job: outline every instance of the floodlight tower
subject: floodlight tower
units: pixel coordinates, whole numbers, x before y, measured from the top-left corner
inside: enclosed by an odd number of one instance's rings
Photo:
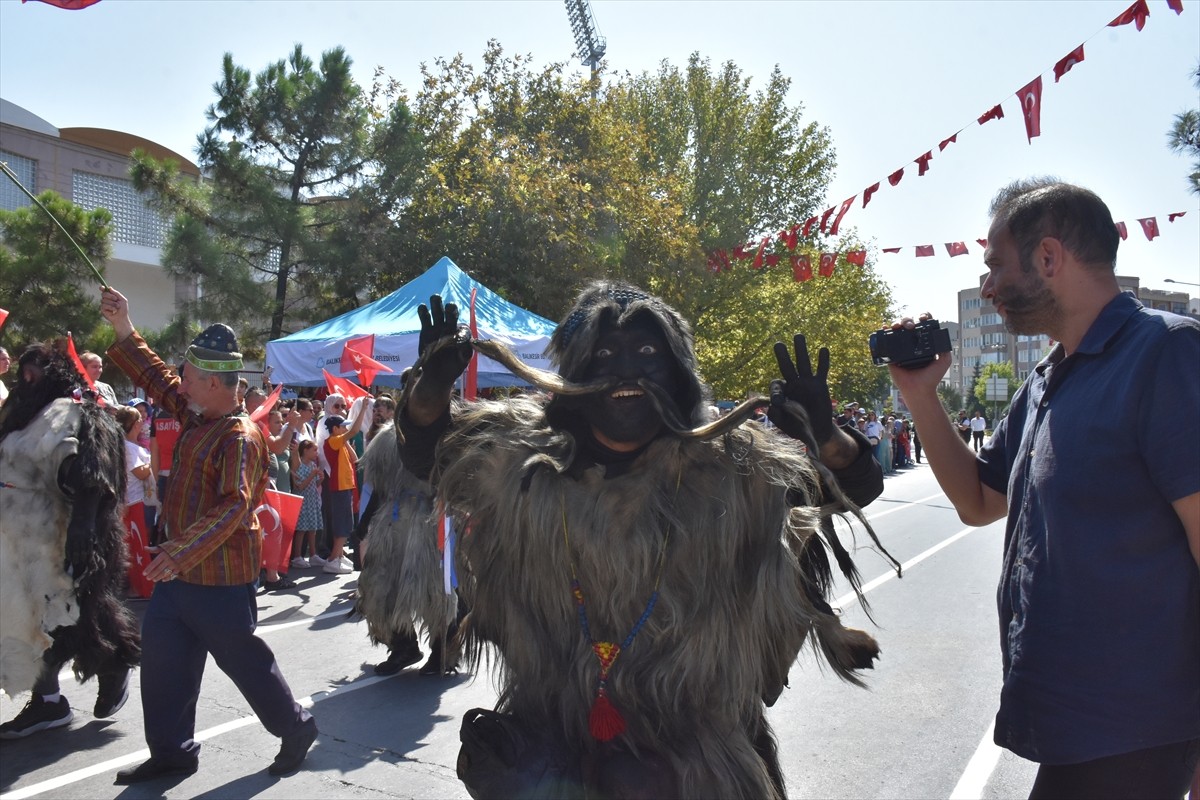
[[[606,52],[606,39],[599,33],[591,7],[590,0],[564,0],[577,47],[577,53],[583,64],[590,66],[594,83],[597,79],[599,64]]]

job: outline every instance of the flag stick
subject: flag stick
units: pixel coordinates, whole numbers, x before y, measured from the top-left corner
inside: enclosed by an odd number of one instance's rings
[[[109,288],[103,276],[94,265],[82,248],[61,223],[20,181],[13,171],[9,168],[8,163],[0,160],[0,168],[17,186],[26,195],[54,222],[75,248],[93,272],[99,281],[102,289]]]

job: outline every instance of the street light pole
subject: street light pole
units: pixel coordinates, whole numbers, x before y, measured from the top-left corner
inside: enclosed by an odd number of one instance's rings
[[[1172,283],[1186,285],[1195,286],[1200,287],[1200,283],[1194,283],[1167,278],[1163,280],[1166,283]]]

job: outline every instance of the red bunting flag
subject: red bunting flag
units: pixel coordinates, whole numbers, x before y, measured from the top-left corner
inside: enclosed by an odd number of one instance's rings
[[[1074,65],[1085,60],[1084,53],[1084,45],[1081,44],[1057,62],[1054,67],[1055,82],[1057,83],[1065,74],[1071,70]]]
[[[903,176],[904,171],[903,167],[888,176],[888,180],[891,186],[896,186],[901,180]]]
[[[1146,20],[1150,14],[1146,0],[1137,0],[1130,7],[1108,24],[1108,27],[1116,27],[1132,23],[1135,23],[1136,28],[1139,32],[1144,28]]]
[[[322,370],[326,383],[327,392],[332,393],[340,394],[350,402],[360,397],[371,397],[370,392],[344,378],[334,376],[325,369]]]
[[[1167,3],[1170,8],[1175,11],[1177,15],[1182,13],[1183,9],[1183,5],[1182,0],[1167,0]]]
[[[939,144],[938,148],[940,152],[944,151],[947,146],[951,143],[956,143],[957,137],[957,133],[953,135],[942,140]]]
[[[790,251],[794,251],[798,243],[798,232],[800,225],[796,224],[781,234],[785,247]]]
[[[744,260],[751,257],[746,251],[744,244],[739,244],[734,249],[732,256],[733,260]]]
[[[1001,119],[1005,116],[1000,104],[998,104],[978,118],[978,124],[982,125],[991,120],[996,119]]]
[[[804,282],[810,280],[813,275],[810,255],[804,254],[802,255],[793,255],[791,258],[794,280],[797,282]]]
[[[950,257],[952,257],[967,254],[968,250],[964,242],[958,242],[944,243]]]
[[[918,177],[922,176],[929,170],[929,162],[932,158],[932,151],[928,151],[923,155],[918,157],[915,161],[919,167]]]
[[[808,237],[812,228],[818,221],[818,217],[815,216],[808,219],[804,224],[801,234],[804,237]]]
[[[63,9],[70,10],[80,10],[86,8],[99,2],[99,0],[40,0],[40,2]],[[22,0],[23,3],[29,0]]]
[[[861,267],[865,266],[867,251],[862,249],[849,251],[845,255],[845,259],[848,264],[850,264]]]
[[[977,242],[981,247],[986,249],[988,241],[985,237],[980,239],[976,239]]]
[[[1169,222],[1174,222],[1178,218],[1185,216],[1186,212],[1178,212],[1169,214],[1168,219]],[[0,317],[0,323],[1,325],[4,317]],[[2,312],[6,315],[7,315],[7,312]]]
[[[768,268],[774,267],[778,264],[780,260],[780,256],[772,253],[773,254],[767,254],[764,258],[764,265]]]
[[[1017,92],[1022,107],[1027,135],[1027,141],[1031,144],[1032,138],[1040,136],[1040,122],[1042,79],[1040,75]]]
[[[819,267],[818,271],[821,276],[828,277],[832,276],[835,270],[837,253],[822,252],[820,258]]]
[[[915,255],[918,257],[929,257],[934,255],[934,249],[933,245],[925,245],[923,246],[916,246],[915,251]]]
[[[1121,239],[1125,241],[1128,237],[1128,233],[1126,225],[1124,222],[1116,222],[1115,226]]]
[[[763,253],[766,246],[770,239],[770,237],[763,237],[757,251],[752,264],[752,268],[757,269],[761,269],[763,265]]]
[[[831,207],[822,214],[820,222],[820,230],[824,235],[827,231],[828,220],[836,208]]]
[[[881,252],[892,254],[898,254],[902,248],[896,247],[891,248],[883,248]]]
[[[1151,241],[1159,235],[1158,225],[1155,217],[1151,217],[1138,220],[1148,241]]]
[[[843,201],[835,217],[832,225],[830,229],[830,235],[837,236],[839,227],[842,220],[857,197],[857,194]]]
[[[465,400],[472,401],[477,399],[478,383],[478,356],[473,352],[465,373],[463,387],[463,396]],[[476,303],[477,287],[472,286],[469,301],[469,330],[473,340],[478,338],[476,312]]]
[[[864,190],[863,199],[863,209],[867,206],[871,197],[880,187],[880,182],[876,182]]]
[[[2,327],[9,313],[6,309],[0,308],[0,327]]]

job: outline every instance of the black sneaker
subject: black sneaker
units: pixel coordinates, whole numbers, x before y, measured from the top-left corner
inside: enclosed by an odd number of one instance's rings
[[[98,693],[93,713],[94,717],[98,719],[108,718],[121,709],[128,699],[131,670],[127,668],[120,672],[111,674],[101,674],[98,678]]]
[[[374,667],[375,674],[382,676],[392,675],[420,661],[423,654],[419,649],[412,650],[407,649],[400,651],[391,651],[385,661],[381,662]]]
[[[33,693],[25,708],[12,720],[0,726],[0,739],[8,740],[19,739],[44,730],[69,725],[73,718],[73,713],[66,698],[60,695],[58,702],[46,702],[39,693]]]
[[[319,732],[314,718],[309,717],[295,733],[282,738],[281,748],[273,762],[268,768],[268,773],[273,776],[281,776],[297,772]]]

